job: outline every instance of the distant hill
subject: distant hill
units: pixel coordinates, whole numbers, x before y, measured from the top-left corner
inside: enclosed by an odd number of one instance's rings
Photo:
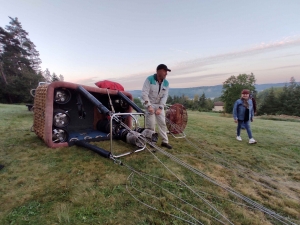
[[[215,86],[204,86],[188,88],[170,88],[169,93],[170,96],[180,96],[184,95],[187,96],[192,99],[196,95],[200,96],[204,93],[207,98],[213,98],[220,97],[222,94],[222,89],[223,85],[217,85]],[[268,84],[258,84],[254,86],[256,86],[256,90],[259,92],[272,87],[282,87],[286,85],[286,83],[277,83],[273,84],[272,83]],[[141,96],[141,90],[135,90],[131,91],[127,91],[132,94],[134,98],[142,97]]]

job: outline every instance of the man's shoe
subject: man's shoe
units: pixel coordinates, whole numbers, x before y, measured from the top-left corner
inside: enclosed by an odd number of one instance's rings
[[[163,147],[165,147],[169,149],[172,149],[172,146],[170,144],[162,142],[161,145]]]
[[[242,138],[239,136],[238,136],[235,138],[239,141],[242,141]]]
[[[257,143],[255,139],[251,138],[250,140],[249,138],[249,144],[256,144]]]

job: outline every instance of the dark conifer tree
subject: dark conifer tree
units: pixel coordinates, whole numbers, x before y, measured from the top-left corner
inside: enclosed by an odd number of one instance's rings
[[[167,100],[167,104],[171,104],[171,106],[174,102],[172,96],[169,95]]]
[[[30,46],[30,41],[27,37],[28,33],[24,30],[23,30],[21,25],[17,18],[11,18],[10,25],[6,27],[8,29],[6,30],[0,27],[0,72],[1,77],[0,82],[1,96],[0,98],[1,102],[12,103],[28,102],[31,97],[29,93],[30,89],[35,88],[38,82],[43,80],[43,77],[32,67],[33,63],[31,60],[32,54],[28,46]]]
[[[300,84],[298,84],[295,89],[294,96],[294,115],[296,116],[300,116]]]
[[[60,74],[59,76],[59,80],[62,81],[64,81],[64,76]]]
[[[43,73],[43,75],[45,79],[46,82],[51,83],[52,81],[52,76],[48,68],[46,68],[46,69]]]
[[[299,115],[299,105],[300,103],[298,89],[299,84],[297,84],[294,77],[291,77],[290,82],[286,89],[285,90],[284,98],[282,98],[282,99],[284,103],[284,114],[291,115]]]
[[[24,57],[30,62],[30,66],[34,71],[38,73],[40,71],[40,67],[41,61],[39,57],[39,53],[36,49],[36,47],[32,41],[28,38],[28,32],[23,29],[21,24],[18,19],[19,18],[15,18],[9,17],[11,20],[8,26],[6,26],[6,29],[13,37],[14,38],[18,40],[20,44],[20,47],[24,50],[24,54],[23,57]]]
[[[262,103],[260,108],[259,113],[262,114],[274,115],[278,113],[279,113],[279,103],[277,98],[275,97],[274,90],[272,87]]]
[[[54,73],[52,75],[52,79],[51,80],[52,82],[59,81],[59,77]]]
[[[286,84],[283,88],[283,92],[281,93],[280,94],[278,98],[279,99],[278,103],[279,101],[279,110],[280,114],[284,114],[288,115],[289,114],[288,109],[289,108],[288,104],[289,100],[288,102],[289,94],[288,87]]]
[[[199,100],[199,107],[202,109],[206,109],[206,97],[204,92],[200,97]]]

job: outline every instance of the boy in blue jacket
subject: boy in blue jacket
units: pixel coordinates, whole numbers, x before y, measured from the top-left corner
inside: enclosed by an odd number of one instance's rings
[[[249,98],[250,92],[249,90],[245,89],[244,89],[241,94],[241,98],[236,101],[233,108],[233,114],[234,122],[238,124],[237,127],[237,135],[236,139],[239,141],[242,141],[242,138],[240,137],[241,127],[243,123],[248,134],[249,140],[249,144],[253,144],[258,143],[253,139],[250,125],[250,121],[253,122],[254,112],[253,103],[251,99]]]

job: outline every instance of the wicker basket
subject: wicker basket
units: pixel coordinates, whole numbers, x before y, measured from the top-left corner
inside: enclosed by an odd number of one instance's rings
[[[64,88],[69,90],[74,93],[78,93],[76,91],[79,85],[73,83],[57,81],[50,84],[39,86],[36,90],[34,102],[34,114],[33,129],[37,136],[44,140],[48,147],[54,148],[68,146],[68,141],[58,143],[54,143],[52,139],[54,126],[53,125],[53,113],[54,109],[65,107],[58,105],[55,101],[54,96],[56,88]],[[86,126],[90,127],[95,128],[97,121],[105,118],[105,116],[100,113],[93,104],[86,99],[84,99],[86,110],[90,113],[85,120],[80,120],[76,118],[77,107],[76,100],[76,96],[72,96],[72,101],[65,106],[72,114],[73,121],[75,117],[75,122],[69,126],[72,127],[72,131],[76,130],[76,126],[79,126],[81,128],[80,133],[85,126],[80,125],[81,122],[87,124]],[[118,91],[114,90],[109,90],[101,88],[96,87],[92,87],[81,85],[89,92],[95,96],[102,96],[106,98],[109,94],[112,99],[117,96]],[[128,108],[121,111],[125,113],[130,113],[133,109],[129,106]],[[132,100],[132,96],[130,93],[122,91],[128,98]],[[130,118],[125,121],[125,122],[129,127],[131,123]],[[95,97],[101,102],[100,98]]]

